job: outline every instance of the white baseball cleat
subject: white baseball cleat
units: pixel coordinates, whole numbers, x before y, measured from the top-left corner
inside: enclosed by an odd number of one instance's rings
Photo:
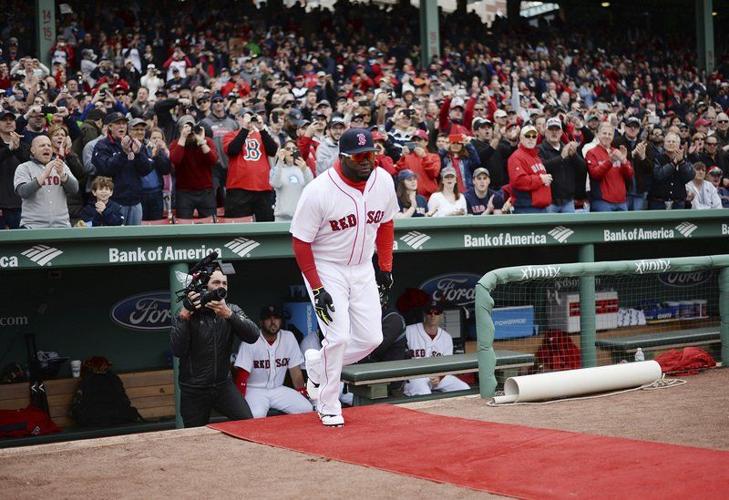
[[[307,381],[306,388],[310,399],[315,402],[319,400],[319,384],[320,376],[321,354],[318,350],[310,349],[304,353],[305,361],[305,366],[307,374]]]
[[[325,426],[330,427],[342,427],[344,424],[344,420],[342,415],[325,415],[320,413],[319,416],[321,421]]]

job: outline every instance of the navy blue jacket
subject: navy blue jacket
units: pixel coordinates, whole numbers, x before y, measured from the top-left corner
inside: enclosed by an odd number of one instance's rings
[[[91,222],[92,227],[109,226],[119,226],[123,225],[124,221],[121,210],[122,210],[121,206],[117,203],[111,200],[108,201],[105,210],[101,213],[97,212],[95,205],[96,201],[94,200],[85,205],[82,210],[79,217],[82,220],[87,223]]]
[[[146,148],[142,147],[133,160],[129,160],[120,143],[107,136],[95,145],[91,161],[96,169],[96,175],[111,177],[114,183],[112,199],[123,206],[131,206],[140,203],[142,198],[142,178],[153,170],[154,166],[153,160],[147,155]]]

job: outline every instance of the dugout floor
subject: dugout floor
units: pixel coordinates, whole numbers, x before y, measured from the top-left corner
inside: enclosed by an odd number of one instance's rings
[[[67,498],[85,496],[100,498],[198,498],[214,496],[218,498],[341,498],[490,498],[487,494],[446,484],[441,484],[233,439],[210,429],[203,428],[134,435],[0,450],[0,478],[4,498]],[[729,450],[729,391],[729,369],[715,369],[685,379],[689,383],[672,389],[633,392],[609,397],[536,406],[487,407],[480,398],[472,397],[415,403],[407,406],[433,413],[506,423],[510,423]]]

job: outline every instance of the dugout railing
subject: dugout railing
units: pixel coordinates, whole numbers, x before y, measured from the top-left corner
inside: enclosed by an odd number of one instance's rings
[[[480,391],[482,398],[488,398],[494,395],[497,387],[495,350],[494,346],[496,327],[493,317],[495,303],[494,294],[498,288],[509,284],[526,283],[536,280],[554,280],[564,278],[577,278],[579,282],[579,344],[582,367],[597,366],[596,294],[595,278],[599,276],[630,275],[634,278],[642,279],[648,275],[671,272],[681,273],[712,270],[717,271],[718,295],[716,302],[719,320],[714,332],[709,332],[698,329],[681,332],[673,332],[664,336],[649,335],[637,336],[621,340],[620,344],[629,349],[641,342],[650,349],[651,342],[669,347],[706,344],[718,340],[714,337],[718,331],[721,361],[725,366],[729,361],[729,254],[708,256],[595,262],[565,263],[545,265],[507,267],[490,271],[481,278],[476,287],[475,304]]]

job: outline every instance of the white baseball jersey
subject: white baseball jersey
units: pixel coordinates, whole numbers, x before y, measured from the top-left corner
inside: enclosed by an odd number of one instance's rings
[[[426,333],[423,323],[417,323],[406,327],[406,335],[408,348],[412,358],[419,358],[443,356],[453,354],[453,341],[451,336],[444,330],[439,327],[436,335],[433,339]]]
[[[373,170],[367,182],[363,192],[346,184],[334,167],[329,169],[317,177],[305,187],[297,206],[291,225],[290,232],[298,239],[312,244],[312,250],[316,261],[325,261],[348,265],[357,265],[370,261],[374,252],[377,230],[381,223],[390,221],[399,210],[396,195],[391,177],[386,171],[378,167]]]
[[[272,389],[283,385],[286,373],[289,368],[301,365],[304,360],[293,332],[285,330],[280,330],[274,343],[270,344],[262,335],[254,344],[241,343],[234,366],[244,369],[250,373],[247,383],[248,387]]]

